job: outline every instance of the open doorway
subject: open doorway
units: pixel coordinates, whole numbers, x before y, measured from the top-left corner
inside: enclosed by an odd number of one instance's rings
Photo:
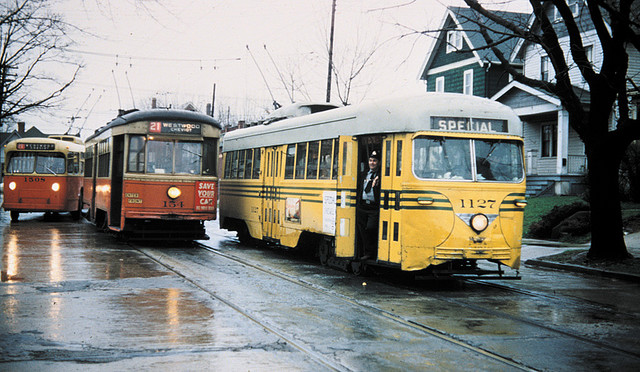
[[[356,218],[356,256],[364,260],[371,259],[375,260],[377,256],[379,233],[378,229],[379,219],[379,206],[381,183],[380,171],[382,158],[381,155],[383,136],[379,135],[358,137],[358,170]],[[375,162],[369,161],[372,156],[377,160],[377,170],[374,166]],[[367,187],[367,185],[375,185],[375,187]]]

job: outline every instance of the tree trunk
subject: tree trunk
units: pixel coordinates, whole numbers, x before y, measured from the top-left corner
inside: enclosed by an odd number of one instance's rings
[[[589,166],[589,175],[588,179],[590,194],[591,245],[587,257],[596,260],[623,260],[631,257],[627,250],[623,232],[623,227],[618,185],[620,161],[616,142],[608,138],[592,142],[587,151]]]

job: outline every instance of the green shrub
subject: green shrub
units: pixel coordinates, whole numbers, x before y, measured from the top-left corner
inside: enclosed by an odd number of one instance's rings
[[[553,229],[567,218],[581,211],[589,211],[589,206],[583,202],[575,202],[571,204],[556,206],[547,214],[542,218],[530,225],[528,233],[530,237],[541,239],[547,239],[552,238]],[[573,227],[575,231],[582,231],[589,232],[588,221],[586,226],[574,226]],[[582,229],[582,227],[586,228],[586,230]],[[574,225],[576,222],[572,222]]]

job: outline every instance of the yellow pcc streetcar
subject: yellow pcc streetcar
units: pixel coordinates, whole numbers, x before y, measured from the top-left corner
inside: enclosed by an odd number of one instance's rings
[[[367,265],[391,266],[406,271],[421,271],[436,275],[473,274],[488,278],[519,278],[519,274],[508,277],[500,265],[518,269],[520,262],[525,186],[523,155],[522,124],[516,114],[508,107],[488,99],[458,94],[425,93],[418,96],[395,98],[340,108],[234,131],[224,136],[224,177],[220,183],[220,221],[223,228],[237,231],[241,241],[260,239],[292,248],[313,243],[321,262],[360,272]],[[379,219],[375,257],[363,260],[362,244],[356,237],[356,210],[370,153],[374,150],[381,152]],[[497,269],[480,269],[477,264],[478,259],[498,263]]]

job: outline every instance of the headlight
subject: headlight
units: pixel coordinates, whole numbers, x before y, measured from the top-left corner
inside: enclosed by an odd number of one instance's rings
[[[53,183],[51,187],[54,192],[55,192],[59,191],[60,187],[59,183],[55,182],[56,183]]]
[[[167,194],[169,198],[174,199],[178,198],[181,194],[181,190],[178,188],[174,186],[172,186],[167,190]]]
[[[13,180],[11,183],[10,181],[9,188],[11,190],[15,190],[17,186],[17,185]]]
[[[477,233],[484,231],[487,227],[489,223],[489,221],[486,215],[482,214],[479,213],[472,216],[470,220],[470,225],[473,230]]]

